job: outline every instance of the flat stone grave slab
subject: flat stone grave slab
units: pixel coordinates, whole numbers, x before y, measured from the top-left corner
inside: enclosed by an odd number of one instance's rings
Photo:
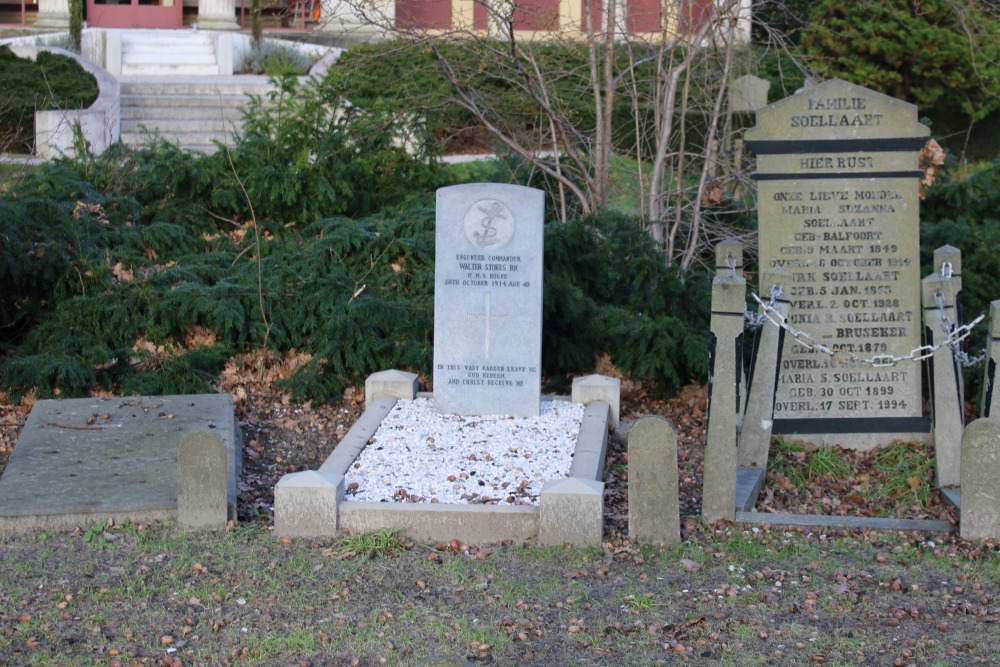
[[[179,447],[185,435],[203,430],[218,434],[227,452],[227,500],[230,518],[235,518],[236,488],[241,458],[240,436],[234,416],[232,396],[220,394],[41,400],[34,405],[0,482],[0,536],[72,528],[97,521],[130,519],[139,522],[177,518],[177,463]]]

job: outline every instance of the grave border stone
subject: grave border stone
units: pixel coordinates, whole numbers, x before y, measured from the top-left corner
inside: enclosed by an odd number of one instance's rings
[[[961,477],[962,497],[959,528],[961,537],[968,540],[1000,539],[1000,503],[998,496],[1000,489],[1000,457],[1000,420],[993,418],[980,418],[969,424],[962,435]],[[990,456],[982,456],[985,451]],[[992,480],[991,486],[987,480]]]
[[[505,540],[534,541],[542,545],[599,546],[603,538],[603,474],[609,436],[609,422],[621,406],[605,403],[609,399],[617,401],[617,392],[607,392],[618,381],[602,376],[587,376],[582,384],[600,388],[603,397],[597,398],[585,392],[575,402],[584,402],[585,410],[568,477],[548,481],[543,487],[539,506],[472,505],[441,503],[383,503],[348,500],[345,494],[344,475],[397,401],[412,399],[411,385],[407,380],[394,385],[401,391],[396,395],[382,395],[366,406],[365,411],[317,471],[305,471],[285,474],[275,488],[275,534],[289,537],[327,537],[342,533],[349,534],[385,528],[398,529],[413,539],[446,542],[454,538],[466,544],[497,543]],[[418,392],[415,397],[432,398],[430,393]],[[568,397],[546,397],[552,400],[568,400]],[[371,377],[378,382],[384,375],[376,374]]]

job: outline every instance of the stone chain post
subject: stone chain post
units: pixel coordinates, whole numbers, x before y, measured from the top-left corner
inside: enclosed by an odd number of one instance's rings
[[[721,271],[713,281],[712,296],[711,332],[712,344],[709,373],[709,401],[706,448],[704,466],[702,515],[705,521],[714,522],[720,519],[735,520],[737,459],[740,419],[740,397],[742,389],[742,369],[744,320],[746,309],[746,280],[735,271]]]
[[[929,365],[932,406],[932,432],[936,461],[937,483],[939,487],[955,487],[960,485],[961,440],[964,428],[964,404],[962,366],[950,346],[943,346],[934,352]],[[959,322],[958,300],[961,289],[961,255],[956,249],[946,246],[935,251],[935,264],[939,271],[922,279],[922,299],[926,344],[932,345],[948,336]]]
[[[746,392],[747,396],[742,422],[738,455],[739,467],[766,469],[773,422],[776,390],[786,330],[765,321],[757,333]],[[791,275],[787,270],[779,268],[761,270],[759,296],[766,301],[774,285],[780,287],[784,295],[775,297],[772,308],[783,318],[787,318],[791,306],[786,294],[790,293]]]
[[[996,386],[998,365],[1000,365],[1000,300],[991,302],[989,317],[989,333],[987,343],[985,362],[985,376],[980,408],[980,415],[984,418],[1000,418],[1000,393]]]

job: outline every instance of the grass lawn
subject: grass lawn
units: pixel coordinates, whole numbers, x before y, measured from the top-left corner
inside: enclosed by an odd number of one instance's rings
[[[683,544],[672,549],[627,546],[581,549],[500,545],[478,548],[407,543],[388,533],[320,541],[275,539],[263,525],[245,525],[220,533],[179,533],[170,525],[109,527],[97,525],[73,534],[5,540],[0,545],[0,665],[415,665],[432,655],[462,658],[475,665],[652,665],[685,662],[716,665],[992,665],[1000,649],[1000,553],[936,536],[863,533],[828,534],[767,528],[714,530],[688,520]]]

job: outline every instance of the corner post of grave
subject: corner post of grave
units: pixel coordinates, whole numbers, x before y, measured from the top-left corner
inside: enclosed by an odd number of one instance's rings
[[[739,434],[742,350],[744,325],[746,280],[733,272],[723,272],[712,281],[711,347],[709,370],[709,405],[704,470],[702,516],[709,523],[720,519],[735,520],[738,438]]]
[[[571,397],[571,402],[586,405],[599,400],[609,406],[609,427],[614,430],[618,428],[620,416],[621,379],[595,374],[586,376],[574,378],[572,382]]]
[[[989,332],[986,350],[985,363],[985,375],[979,415],[984,418],[1000,418],[1000,391],[996,390],[997,369],[1000,364],[1000,299],[990,303],[989,320]]]
[[[785,330],[769,319],[763,319],[755,336],[746,392],[747,396],[742,423],[738,456],[740,467],[766,469],[774,415],[775,397],[785,336]],[[790,307],[789,297],[792,274],[781,268],[761,269],[759,292],[759,297],[773,312],[774,318],[783,321],[787,318]]]
[[[943,345],[934,351],[929,364],[928,372],[931,391],[932,415],[932,431],[936,462],[937,483],[939,487],[954,487],[960,485],[961,440],[964,427],[964,405],[962,367],[950,345]],[[922,279],[922,297],[925,345],[938,345],[947,339],[955,329],[958,318],[957,299],[961,284],[953,275],[935,273]]]
[[[417,374],[398,370],[392,369],[373,373],[367,377],[365,383],[365,405],[369,407],[375,399],[386,396],[398,399],[407,400],[414,400],[419,389]]]
[[[198,431],[184,436],[178,451],[177,496],[177,522],[179,527],[186,530],[206,529],[217,530],[226,528],[228,517],[228,456],[225,445],[219,436],[209,431]]]
[[[274,533],[282,537],[320,537],[336,535],[339,529],[338,505],[345,495],[344,475],[327,473],[322,471],[304,471],[286,474],[276,483],[274,491],[275,500]]]
[[[638,420],[629,431],[627,436],[628,460],[628,527],[630,540],[637,543],[661,543],[670,545],[680,541],[679,496],[679,482],[677,472],[677,438],[673,428],[663,417],[649,416]]]

